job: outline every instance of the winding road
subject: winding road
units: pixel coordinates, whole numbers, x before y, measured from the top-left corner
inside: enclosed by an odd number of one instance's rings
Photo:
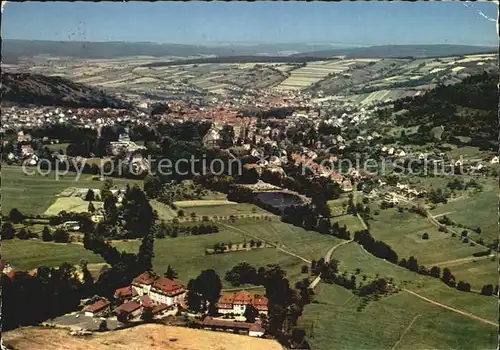
[[[329,250],[325,255],[324,258],[325,262],[330,262],[333,252],[339,247],[345,244],[353,242],[353,240],[348,240],[350,241],[345,241],[336,245]],[[321,276],[319,275],[310,283],[309,288],[310,289],[314,289],[318,284],[321,280]]]

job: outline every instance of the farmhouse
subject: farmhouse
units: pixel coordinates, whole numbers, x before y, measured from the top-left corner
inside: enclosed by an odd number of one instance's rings
[[[234,294],[223,294],[219,299],[217,304],[218,312],[221,314],[227,314],[242,315],[245,313],[247,305],[251,305],[262,314],[267,315],[268,309],[268,300],[266,297],[258,295],[253,295],[246,291],[242,291]]]
[[[105,314],[109,313],[110,309],[110,303],[107,299],[103,298],[95,302],[95,303],[88,305],[83,309],[85,316],[93,317],[105,315]]]

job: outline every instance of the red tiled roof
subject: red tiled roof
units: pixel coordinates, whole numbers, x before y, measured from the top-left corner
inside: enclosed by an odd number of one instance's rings
[[[129,297],[133,296],[135,291],[133,290],[131,286],[127,286],[127,287],[120,288],[115,291],[114,296],[117,297]]]
[[[96,302],[87,306],[82,310],[88,312],[92,312],[94,313],[99,311],[109,306],[110,304],[111,303],[107,300],[105,299],[101,299]]]
[[[157,313],[161,312],[169,308],[169,306],[165,304],[157,304],[159,305],[155,305],[151,311],[153,315]]]
[[[227,308],[228,309],[232,309],[233,307],[234,298],[234,294],[230,293],[232,294],[225,294],[221,295],[218,301],[217,306],[219,308],[223,309]]]
[[[258,310],[267,310],[268,300],[268,298],[264,296],[256,295],[255,295],[253,300],[252,301],[252,305]]]
[[[146,308],[153,307],[153,302],[150,298],[149,296],[145,295],[140,297],[140,304],[144,307],[148,307]]]
[[[237,293],[236,293],[234,297],[234,304],[241,304],[246,305],[252,302],[253,297],[249,292],[245,291],[241,291]]]
[[[169,296],[176,295],[181,293],[185,291],[184,290],[183,286],[179,283],[165,277],[158,277],[154,282],[152,286],[152,288],[156,291]]]
[[[134,301],[130,301],[119,306],[113,310],[113,313],[119,314],[126,313],[130,313],[136,310],[141,307],[141,305]]]
[[[150,271],[145,271],[147,272],[144,272],[140,275],[133,279],[132,284],[143,284],[148,285],[152,284],[157,277],[154,273]]]

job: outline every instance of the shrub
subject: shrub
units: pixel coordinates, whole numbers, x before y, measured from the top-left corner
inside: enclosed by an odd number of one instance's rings
[[[427,240],[429,239],[429,235],[426,231],[422,236],[422,239]]]

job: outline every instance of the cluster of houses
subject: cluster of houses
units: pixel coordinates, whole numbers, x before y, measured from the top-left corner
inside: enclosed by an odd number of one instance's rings
[[[131,285],[115,290],[114,297],[119,306],[111,310],[111,302],[103,298],[98,300],[91,304],[86,306],[83,310],[86,316],[96,317],[111,313],[117,316],[121,320],[127,322],[139,319],[144,309],[148,309],[151,311],[153,318],[160,318],[168,311],[178,306],[183,306],[186,289],[180,283],[162,276],[158,276],[152,272],[147,271],[134,278]]]
[[[114,301],[103,298],[99,298],[83,308],[84,315],[90,317],[105,317],[111,315],[115,315],[119,321],[124,323],[140,321],[145,310],[149,311],[152,319],[160,319],[168,315],[175,314],[177,310],[186,308],[186,288],[179,282],[156,274],[150,271],[146,271],[133,279],[131,285],[117,289],[114,294]],[[259,315],[267,315],[268,309],[268,301],[266,297],[249,293],[245,290],[241,292],[221,295],[217,304],[218,314],[226,316],[244,316],[247,306],[252,305]],[[225,330],[242,331],[251,336],[262,336],[264,332],[259,320],[254,323],[240,322],[216,318],[207,317],[199,324],[204,328],[218,330]],[[117,305],[113,309],[112,305]]]

